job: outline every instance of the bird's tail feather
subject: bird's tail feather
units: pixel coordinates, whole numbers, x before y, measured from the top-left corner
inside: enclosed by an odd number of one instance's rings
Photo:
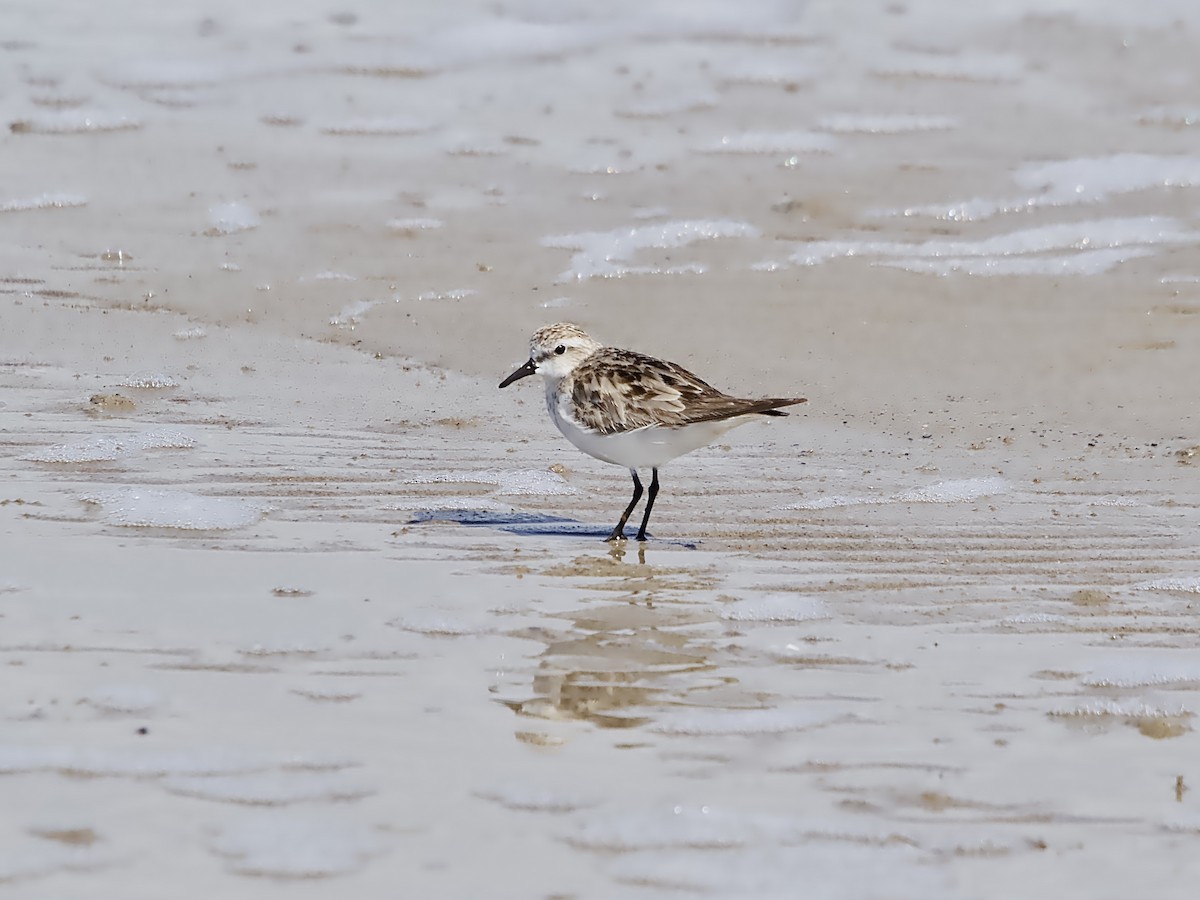
[[[777,416],[789,415],[778,408],[807,402],[806,398],[782,398],[746,399],[727,397],[719,397],[714,401],[690,412],[683,424],[731,419],[749,415],[759,414]]]
[[[786,416],[790,414],[778,407],[791,406],[807,402],[807,398],[768,398],[756,402],[753,408],[746,411],[771,416]]]

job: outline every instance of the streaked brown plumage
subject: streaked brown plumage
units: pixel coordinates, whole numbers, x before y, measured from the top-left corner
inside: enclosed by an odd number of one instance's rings
[[[677,364],[633,351],[604,346],[590,355],[566,377],[564,387],[570,390],[577,423],[601,434],[611,434],[649,426],[676,427],[752,414],[785,415],[777,408],[805,402],[803,398],[744,399],[725,394]]]

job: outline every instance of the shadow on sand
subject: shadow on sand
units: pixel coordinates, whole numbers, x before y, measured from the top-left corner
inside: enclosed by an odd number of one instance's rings
[[[465,507],[423,510],[416,512],[409,521],[410,525],[438,522],[451,522],[468,526],[493,528],[518,535],[587,537],[603,540],[610,534],[611,527],[599,527],[565,517],[514,510],[500,510]],[[680,541],[661,541],[657,543],[697,550],[696,542]]]

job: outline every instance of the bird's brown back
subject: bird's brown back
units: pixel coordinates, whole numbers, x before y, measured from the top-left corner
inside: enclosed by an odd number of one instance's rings
[[[806,402],[806,398],[774,398],[752,399],[736,398],[721,392],[679,365],[632,351],[615,348],[601,348],[572,371],[567,386],[575,406],[575,416],[581,426],[603,434],[612,434],[651,426],[676,427],[707,421],[715,421],[751,414],[786,415],[779,408]]]

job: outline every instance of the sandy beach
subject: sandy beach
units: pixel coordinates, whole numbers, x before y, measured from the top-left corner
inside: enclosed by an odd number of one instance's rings
[[[552,3],[161,5],[52,1],[0,11],[0,789],[0,897],[47,898],[542,897],[940,898],[1193,896],[1200,871],[1200,624],[1200,254],[1197,14],[1190,3],[865,3]],[[575,320],[603,340],[673,359],[734,394],[808,396],[791,417],[752,425],[665,468],[649,542],[603,543],[628,498],[628,473],[579,454],[552,428],[536,378],[497,391],[538,325]]]

